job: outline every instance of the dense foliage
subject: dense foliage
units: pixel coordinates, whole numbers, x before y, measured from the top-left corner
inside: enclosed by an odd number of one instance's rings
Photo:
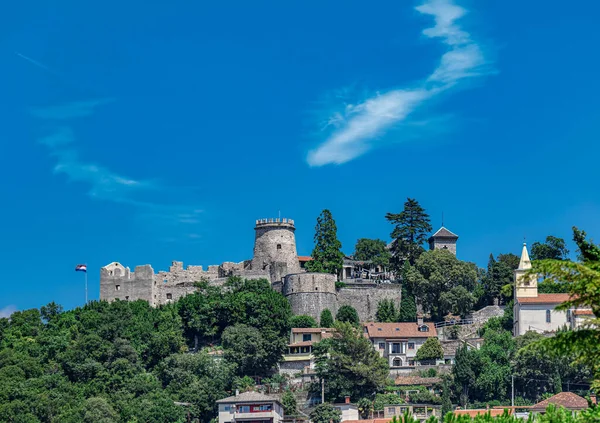
[[[315,245],[311,255],[313,259],[306,264],[306,269],[310,272],[329,273],[337,275],[340,273],[343,267],[343,261],[344,255],[341,250],[342,246],[337,237],[337,227],[330,210],[324,209],[317,219],[314,238]]]
[[[408,198],[401,213],[387,213],[385,217],[395,227],[391,234],[392,241],[391,248],[392,258],[391,262],[393,267],[396,271],[400,272],[406,260],[413,265],[419,256],[424,252],[423,244],[427,241],[431,228],[429,216],[421,205],[414,199]]]
[[[319,324],[321,328],[329,328],[333,327],[334,323],[333,315],[329,309],[325,309],[321,312],[320,317]]]
[[[386,383],[389,372],[388,362],[375,351],[369,340],[363,336],[362,331],[347,322],[336,322],[334,336],[318,343],[314,346],[315,364],[316,371],[319,378],[324,379],[325,395],[328,400],[341,400],[346,396],[353,398],[362,398],[382,390]],[[315,390],[321,390],[319,385]]]
[[[550,259],[555,260],[566,260],[568,256],[569,252],[566,246],[564,239],[552,236],[547,236],[544,243],[534,242],[531,247],[531,259],[535,261]]]
[[[305,315],[296,315],[291,317],[290,322],[290,327],[295,328],[316,328],[317,324],[316,320],[311,316]]]
[[[335,408],[329,403],[324,403],[316,406],[314,410],[310,414],[310,420],[314,423],[341,423],[341,411]]]
[[[545,275],[554,282],[567,284],[571,299],[556,308],[563,311],[574,308],[590,308],[594,314],[585,326],[573,331],[560,331],[555,337],[542,341],[543,345],[556,355],[568,356],[573,355],[576,362],[589,366],[592,371],[594,380],[593,385],[596,390],[600,389],[600,246],[586,239],[586,233],[574,227],[574,240],[578,247],[581,262],[574,262],[562,260],[542,260],[534,263],[534,271]]]
[[[358,313],[355,308],[349,305],[342,305],[338,310],[336,314],[336,320],[342,322],[347,322],[355,326],[358,326],[360,322]]]
[[[394,301],[390,299],[386,299],[379,301],[376,313],[376,318],[377,322],[387,323],[396,322],[398,321],[398,313],[395,306]]]
[[[415,358],[420,361],[434,361],[438,359],[442,359],[444,356],[442,345],[437,337],[429,337],[425,342],[417,351]]]
[[[387,247],[385,241],[378,239],[373,239],[361,238],[356,242],[355,248],[354,259],[362,261],[371,261],[374,265],[386,268],[390,265],[391,254]]]
[[[0,421],[13,422],[184,422],[189,411],[192,418],[207,423],[215,414],[215,401],[229,395],[237,375],[266,376],[273,364],[280,360],[289,336],[290,305],[282,295],[272,290],[268,281],[248,281],[233,278],[222,288],[204,288],[200,292],[183,298],[176,303],[154,308],[144,301],[93,302],[83,308],[67,311],[53,303],[41,308],[12,313],[10,319],[0,319]],[[219,351],[209,345],[222,342],[224,350],[223,359],[218,359]],[[175,402],[192,404],[188,406],[177,406]],[[190,349],[200,351],[195,354],[188,353]]]
[[[439,249],[425,252],[419,256],[414,265],[407,269],[405,276],[407,287],[417,296],[425,311],[429,312],[434,320],[440,320],[448,313],[463,315],[471,311],[476,301],[475,297],[472,293],[476,285],[478,276],[477,267],[473,264],[458,260],[455,255],[446,250]]]

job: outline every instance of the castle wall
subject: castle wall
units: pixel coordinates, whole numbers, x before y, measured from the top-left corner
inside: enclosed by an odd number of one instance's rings
[[[319,320],[321,312],[325,309],[329,309],[334,315],[337,311],[337,300],[335,287],[336,277],[335,275],[320,273],[300,273],[286,276],[283,281],[282,290],[283,295],[287,297],[294,314],[302,314],[309,315]]]
[[[377,285],[374,287],[360,287],[342,288],[337,291],[337,309],[344,305],[349,305],[353,307],[357,310],[361,322],[371,321],[375,321],[375,316],[377,311],[378,303],[383,300],[392,300],[399,309],[401,298],[401,286],[394,284],[388,284],[384,285]]]
[[[117,263],[113,263],[101,269],[100,282],[100,300],[114,301],[115,299],[134,301],[139,299],[147,301],[153,305],[155,304],[154,271],[150,265],[137,266],[134,272],[130,272],[128,268],[124,268]]]

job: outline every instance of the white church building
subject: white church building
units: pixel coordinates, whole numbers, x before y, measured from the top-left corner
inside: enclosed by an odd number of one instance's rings
[[[563,327],[575,329],[583,325],[588,318],[594,317],[591,309],[571,309],[564,311],[557,311],[556,306],[570,299],[570,294],[564,293],[554,293],[548,294],[538,293],[538,276],[526,274],[532,267],[526,245],[524,243],[518,269],[514,271],[515,286],[514,291],[514,317],[513,336],[522,335],[528,331],[535,331],[541,333],[552,333]]]

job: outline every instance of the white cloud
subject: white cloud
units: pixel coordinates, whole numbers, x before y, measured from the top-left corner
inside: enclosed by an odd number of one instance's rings
[[[57,161],[53,169],[55,174],[64,174],[70,182],[79,183],[84,186],[89,196],[95,199],[125,204],[136,209],[138,219],[146,222],[154,228],[160,226],[167,227],[172,231],[176,225],[185,224],[187,228],[201,223],[199,216],[203,211],[193,204],[184,204],[170,201],[174,196],[180,198],[184,197],[182,190],[164,186],[155,180],[142,180],[122,175],[106,167],[82,158],[78,151],[74,132],[68,124],[68,120],[92,115],[96,107],[109,103],[110,99],[82,101],[44,108],[37,108],[30,110],[33,116],[49,121],[61,120],[60,125],[55,127],[50,133],[38,139],[39,143],[47,147],[51,156]],[[155,197],[166,198],[157,201]]]
[[[486,62],[479,46],[471,40],[471,35],[457,25],[456,21],[466,14],[466,10],[449,0],[430,0],[415,8],[419,13],[434,16],[435,26],[424,30],[423,34],[430,38],[441,38],[451,49],[441,56],[439,66],[422,82],[411,88],[391,90],[383,94],[378,93],[357,105],[348,105],[330,115],[325,126],[327,129],[334,128],[332,132],[322,144],[308,153],[307,161],[310,166],[320,166],[328,164],[342,164],[361,156],[374,147],[374,141],[394,126],[406,120],[413,111],[429,100],[457,84],[460,80],[484,74]]]
[[[12,314],[13,313],[17,311],[17,310],[16,306],[12,305],[8,305],[0,309],[0,318],[7,318],[11,316]]]

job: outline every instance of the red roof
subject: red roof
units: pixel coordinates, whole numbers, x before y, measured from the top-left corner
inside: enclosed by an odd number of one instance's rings
[[[301,262],[304,262],[311,261],[314,259],[310,256],[298,256],[298,260]]]
[[[551,404],[564,407],[564,408],[573,410],[576,409],[583,409],[588,408],[588,404],[587,400],[571,392],[562,392],[551,397],[532,406],[532,409],[540,410],[544,410]]]
[[[536,297],[525,297],[517,298],[518,302],[522,304],[557,304],[562,303],[571,299],[570,294],[566,293],[557,293],[553,294],[540,294]]]
[[[377,418],[375,419],[355,420],[345,420],[344,423],[388,423],[392,421],[392,418]]]
[[[578,309],[574,311],[575,316],[576,315],[594,315],[593,311],[590,309]]]
[[[367,330],[368,338],[422,338],[437,337],[437,334],[435,326],[433,322],[423,322],[429,329],[429,331],[419,331],[419,327],[417,323],[407,322],[401,323],[365,323],[364,326]]]
[[[400,386],[421,385],[426,386],[430,386],[437,383],[441,383],[441,378],[435,377],[406,376],[397,376],[395,380],[395,385]]]

